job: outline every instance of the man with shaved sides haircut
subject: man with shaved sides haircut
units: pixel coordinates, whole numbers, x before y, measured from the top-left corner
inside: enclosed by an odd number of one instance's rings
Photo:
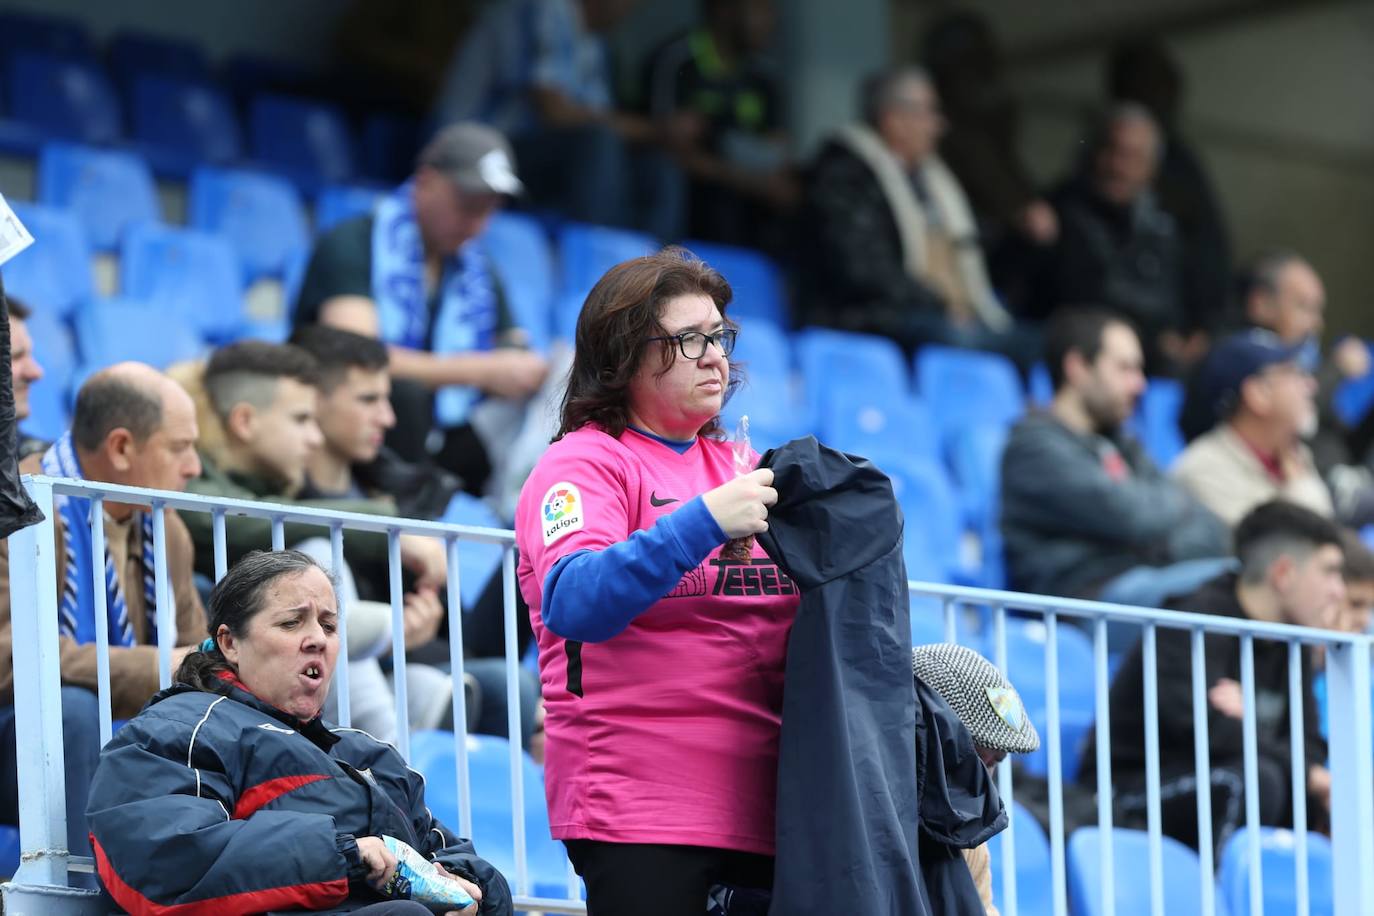
[[[51,514],[56,532],[59,640],[66,781],[68,848],[72,853],[90,855],[85,809],[89,785],[99,752],[95,582],[103,582],[108,629],[112,711],[114,718],[131,718],[159,688],[157,657],[157,615],[151,514],[145,507],[109,501],[104,502],[105,570],[93,570],[89,500],[57,495]],[[200,471],[194,403],[178,385],[150,366],[131,362],[108,367],[91,376],[78,392],[71,428],[42,455],[34,454],[20,463],[21,472],[180,492]],[[18,823],[8,542],[0,542],[0,823]],[[185,525],[174,510],[164,509],[166,555],[176,626],[173,670],[205,628],[204,611],[193,581],[194,549]]]

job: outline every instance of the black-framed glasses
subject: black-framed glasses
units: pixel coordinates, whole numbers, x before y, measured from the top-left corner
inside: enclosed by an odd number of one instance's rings
[[[705,355],[708,343],[714,343],[724,356],[729,357],[733,351],[739,331],[733,328],[724,328],[712,334],[706,334],[696,331],[689,331],[674,335],[647,338],[645,342],[654,341],[676,341],[684,358],[691,360],[701,359]]]

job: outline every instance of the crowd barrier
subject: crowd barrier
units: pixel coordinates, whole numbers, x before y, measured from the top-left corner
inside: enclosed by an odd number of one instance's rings
[[[162,685],[170,683],[175,620],[167,565],[163,508],[212,515],[216,576],[226,570],[225,518],[241,515],[271,520],[271,548],[284,548],[286,523],[315,524],[329,531],[335,568],[341,568],[346,531],[380,532],[389,538],[392,636],[398,751],[410,760],[406,686],[400,536],[436,537],[447,546],[450,658],[456,684],[464,671],[458,553],[463,543],[497,544],[503,549],[508,734],[521,735],[515,607],[514,538],[510,531],[292,507],[34,476],[24,482],[47,520],[11,536],[9,540],[22,863],[10,882],[1,887],[5,912],[28,914],[100,913],[109,906],[68,876],[93,870],[91,859],[67,853],[64,795],[53,496],[90,498],[98,521],[104,501],[142,505],[153,510],[159,673]],[[1151,916],[1166,916],[1164,846],[1160,825],[1158,714],[1155,698],[1157,634],[1161,628],[1188,630],[1194,659],[1202,657],[1204,634],[1236,636],[1242,653],[1247,827],[1258,828],[1256,721],[1253,650],[1256,639],[1287,643],[1291,671],[1304,646],[1324,646],[1330,699],[1332,799],[1332,898],[1335,916],[1374,915],[1374,730],[1371,726],[1371,640],[1367,637],[1230,618],[1161,611],[941,585],[910,583],[911,595],[923,614],[931,598],[942,608],[946,640],[960,641],[962,621],[976,617],[986,629],[978,644],[1006,671],[1009,621],[1029,614],[1044,621],[1045,728],[1050,828],[1050,899],[1031,901],[1017,883],[1015,817],[1002,839],[998,868],[1002,912],[1070,913],[1064,825],[1059,642],[1061,628],[1074,619],[1092,631],[1096,727],[1110,734],[1104,703],[1109,684],[1108,624],[1123,623],[1140,627],[1144,653],[1149,855],[1134,873],[1130,897],[1149,894]],[[524,780],[509,779],[514,862],[509,878],[518,911],[550,913],[585,913],[581,889],[570,867],[561,878],[564,896],[536,895],[529,865]],[[1093,912],[1115,916],[1118,896],[1114,855],[1111,762],[1108,742],[1097,742],[1098,881]],[[100,734],[107,741],[112,730],[105,603],[103,525],[91,524],[97,634]],[[1305,788],[1300,745],[1292,757],[1297,913],[1309,913]],[[464,693],[458,689],[453,700],[454,742],[459,835],[473,836]],[[1201,875],[1210,876],[1214,868],[1206,750],[1196,753]],[[1250,911],[1229,916],[1264,916],[1261,835],[1253,828],[1248,833]],[[1192,696],[1197,747],[1207,747],[1207,700],[1201,665],[1194,665]],[[1194,913],[1222,915],[1213,880],[1203,880]],[[337,722],[349,725],[348,664],[339,664]],[[1001,766],[997,778],[1008,810],[1017,796],[1012,766]],[[526,766],[519,741],[511,741],[510,773],[520,775]],[[1302,703],[1292,703],[1292,733],[1302,734]],[[340,616],[340,644],[347,644],[347,607]],[[1290,676],[1290,697],[1298,697],[1302,682]]]

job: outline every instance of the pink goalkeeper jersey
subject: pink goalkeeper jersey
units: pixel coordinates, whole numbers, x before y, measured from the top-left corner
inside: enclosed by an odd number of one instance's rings
[[[776,774],[787,637],[799,602],[797,589],[756,544],[749,563],[721,562],[718,547],[669,592],[612,638],[600,643],[571,643],[545,628],[541,613],[545,577],[559,560],[579,551],[602,551],[734,477],[730,444],[701,438],[684,453],[630,429],[618,439],[588,426],[551,445],[523,488],[516,515],[520,587],[528,603],[539,648],[547,734],[546,786],[553,837],[613,842],[698,845],[766,854],[773,853]]]

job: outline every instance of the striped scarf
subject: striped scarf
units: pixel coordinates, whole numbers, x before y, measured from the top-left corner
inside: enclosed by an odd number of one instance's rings
[[[64,573],[59,611],[59,633],[81,644],[95,642],[94,598],[91,589],[91,500],[56,494],[54,498],[55,508],[62,517],[65,530]],[[122,588],[107,544],[105,555],[105,577],[110,645],[129,647],[135,644],[135,638]],[[154,567],[152,515],[146,511],[142,513],[142,559],[149,639],[150,643],[156,640],[156,595]],[[68,431],[42,457],[42,471],[49,476],[85,480]]]

